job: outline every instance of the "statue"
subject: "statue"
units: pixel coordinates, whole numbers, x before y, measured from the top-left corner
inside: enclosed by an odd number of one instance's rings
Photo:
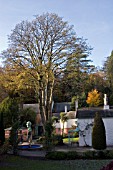
[[[104,94],[104,105],[107,105],[107,94]]]
[[[107,109],[109,109],[108,101],[107,94],[104,94],[104,107],[105,111]]]
[[[28,131],[28,142],[31,143],[32,141],[32,130],[31,125],[32,125],[30,121],[29,120],[26,124]]]

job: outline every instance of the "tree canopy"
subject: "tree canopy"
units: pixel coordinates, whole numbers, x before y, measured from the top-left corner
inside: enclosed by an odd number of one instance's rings
[[[51,109],[53,94],[53,89],[56,75],[63,72],[68,61],[74,57],[76,61],[77,56],[88,56],[91,49],[83,38],[78,38],[74,30],[72,25],[70,25],[60,17],[56,14],[52,13],[46,13],[42,15],[38,15],[31,21],[22,21],[21,23],[17,24],[9,37],[9,48],[2,53],[3,58],[7,59],[7,63],[13,64],[15,63],[22,68],[22,71],[28,70],[27,71],[35,83],[35,89],[37,90],[39,101],[40,111],[42,118],[43,123],[51,117]]]
[[[15,121],[19,120],[18,119],[19,113],[19,108],[18,103],[15,98],[12,98],[8,97],[4,99],[0,104],[0,115],[3,114],[4,128],[7,128],[13,125]]]
[[[113,105],[113,50],[110,55],[110,57],[109,55],[104,63],[103,72],[104,70],[105,75],[105,79],[107,83],[106,89],[104,90],[106,90],[105,93],[107,94],[108,98],[108,103],[111,105]]]
[[[100,106],[103,102],[101,94],[95,89],[93,90],[92,91],[88,93],[88,96],[86,101],[89,105],[90,106],[94,106],[92,107],[96,106]]]

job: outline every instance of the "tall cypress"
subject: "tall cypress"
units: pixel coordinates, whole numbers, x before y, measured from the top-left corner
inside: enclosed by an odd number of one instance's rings
[[[106,149],[106,133],[104,123],[102,119],[102,118],[98,112],[97,112],[94,119],[94,122],[92,134],[92,146],[94,149],[101,150]]]

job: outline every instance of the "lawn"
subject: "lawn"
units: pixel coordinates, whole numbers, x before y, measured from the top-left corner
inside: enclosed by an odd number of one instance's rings
[[[73,142],[78,142],[79,140],[79,138],[69,138],[71,139],[67,138],[64,138],[63,141],[63,143],[68,143],[69,141],[69,140]]]
[[[34,159],[36,160],[21,157],[17,156],[13,156],[12,155],[8,156],[5,156],[7,157],[3,159],[3,156],[0,160],[0,170],[85,170],[98,170],[102,167],[108,164],[112,160],[72,160],[58,161],[42,160]]]

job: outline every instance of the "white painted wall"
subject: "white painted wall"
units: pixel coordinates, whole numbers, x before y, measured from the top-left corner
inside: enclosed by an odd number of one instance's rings
[[[107,146],[111,146],[112,145],[113,147],[113,118],[103,118],[104,126],[105,124],[106,134],[106,140]]]
[[[106,134],[106,142],[107,146],[113,146],[113,118],[103,118],[104,126],[105,124]],[[80,128],[80,130],[84,130],[86,125],[92,123],[90,122],[94,122],[94,119],[78,119],[78,123]],[[85,138],[87,145],[92,146],[92,127],[91,127],[86,131],[85,136],[86,134]],[[85,146],[85,144],[82,134],[81,136],[79,132],[79,146]]]
[[[92,139],[91,134],[92,136],[92,127],[91,126],[87,129],[89,130],[85,130],[85,128],[87,124],[90,124],[95,120],[91,119],[78,119],[78,125],[80,130],[79,133],[79,146],[86,146],[87,143],[87,145],[92,146]],[[84,134],[84,138],[83,136]],[[85,143],[86,140],[86,144]]]

